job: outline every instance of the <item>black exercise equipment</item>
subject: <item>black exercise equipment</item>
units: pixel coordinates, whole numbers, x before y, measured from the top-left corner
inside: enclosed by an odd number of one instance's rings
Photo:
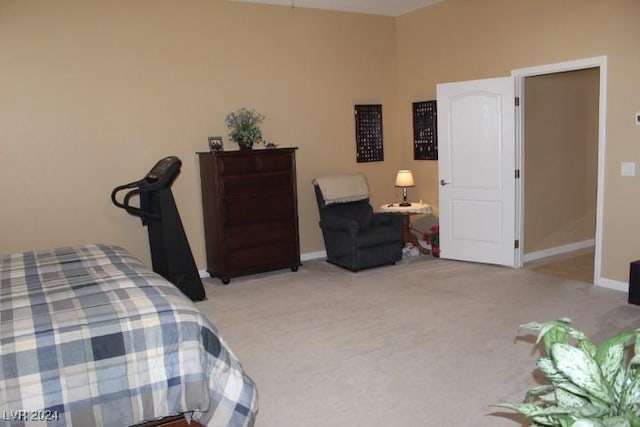
[[[628,304],[640,305],[640,260],[639,260],[630,263],[629,287],[628,292]]]
[[[143,225],[147,226],[152,260],[153,270],[174,284],[186,295],[195,302],[206,298],[203,286],[171,191],[171,186],[180,171],[181,161],[178,157],[170,156],[160,160],[156,164],[143,179],[116,187],[111,194],[111,200],[116,206],[125,210],[130,214],[140,217]],[[141,203],[139,208],[130,206],[130,199],[137,195]],[[117,193],[125,189],[129,190],[125,195],[122,203],[116,199]]]

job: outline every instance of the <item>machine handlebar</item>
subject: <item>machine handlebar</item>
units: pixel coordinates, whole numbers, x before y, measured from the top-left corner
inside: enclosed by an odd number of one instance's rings
[[[181,165],[181,160],[175,156],[170,156],[164,158],[157,162],[151,170],[147,173],[143,179],[115,187],[111,194],[111,199],[114,205],[125,210],[130,214],[143,218],[143,224],[145,218],[150,219],[159,219],[159,216],[148,212],[145,208],[145,204],[142,198],[145,197],[144,193],[156,191],[166,188],[169,188],[179,173]],[[130,205],[130,198],[137,195],[141,195],[141,207],[134,207]],[[119,202],[117,198],[117,193],[124,190],[129,190],[124,197],[123,202]]]

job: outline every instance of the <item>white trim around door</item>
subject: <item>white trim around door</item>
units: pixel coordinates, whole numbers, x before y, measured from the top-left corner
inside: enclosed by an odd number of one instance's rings
[[[516,168],[520,169],[522,179],[517,180],[516,187],[516,236],[521,241],[516,254],[516,267],[523,267],[523,248],[524,200],[523,196],[525,171],[523,170],[524,164],[524,79],[528,77],[591,68],[599,68],[599,110],[598,145],[598,162],[596,210],[595,254],[594,267],[594,285],[611,288],[607,280],[602,277],[601,267],[602,257],[602,242],[605,178],[606,115],[607,103],[607,56],[601,56],[513,70],[511,74],[515,79],[515,92],[520,101],[520,106],[516,113]]]

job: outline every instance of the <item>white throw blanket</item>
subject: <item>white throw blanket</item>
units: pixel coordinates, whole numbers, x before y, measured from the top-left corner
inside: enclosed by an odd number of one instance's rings
[[[324,198],[326,204],[363,200],[369,197],[369,190],[366,178],[362,173],[354,173],[352,174],[343,174],[320,177],[313,180],[313,184],[318,185]]]

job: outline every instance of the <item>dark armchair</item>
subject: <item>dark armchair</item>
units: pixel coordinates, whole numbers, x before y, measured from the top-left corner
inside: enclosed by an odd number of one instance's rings
[[[374,213],[369,201],[368,186],[363,175],[358,174],[319,178],[313,181],[320,217],[319,224],[323,234],[328,262],[350,270],[356,271],[378,266],[393,264],[402,258],[403,238],[403,220],[399,215],[387,213]],[[325,192],[332,194],[332,198],[324,196],[322,188],[324,183]]]

